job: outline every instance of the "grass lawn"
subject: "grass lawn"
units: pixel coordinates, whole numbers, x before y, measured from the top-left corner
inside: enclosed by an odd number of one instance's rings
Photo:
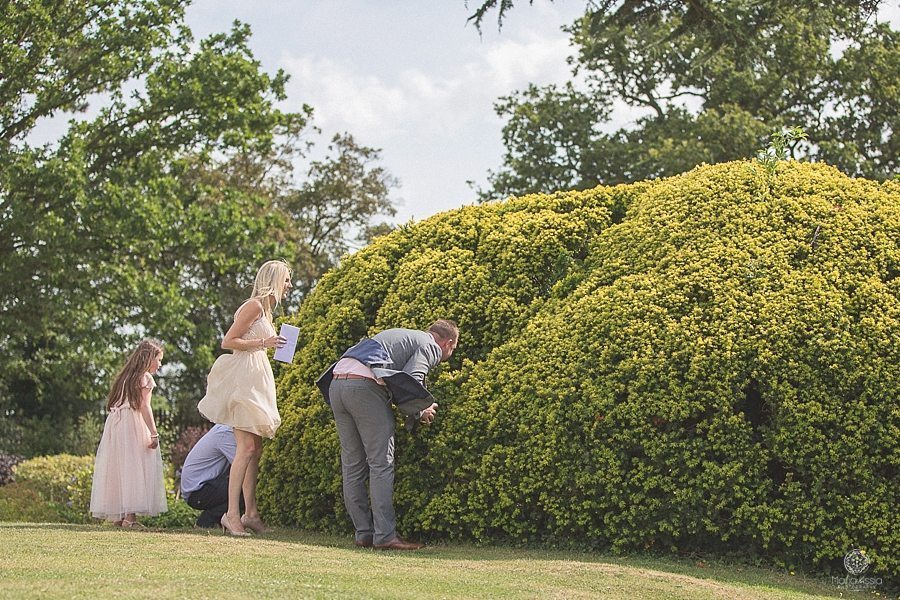
[[[814,579],[745,566],[699,565],[692,561],[616,558],[596,554],[457,545],[435,545],[413,553],[385,552],[354,548],[351,538],[282,530],[248,539],[226,538],[216,531],[194,530],[129,531],[104,526],[16,523],[0,523],[0,598],[350,598],[612,598],[616,599],[837,598],[841,594],[825,577]]]

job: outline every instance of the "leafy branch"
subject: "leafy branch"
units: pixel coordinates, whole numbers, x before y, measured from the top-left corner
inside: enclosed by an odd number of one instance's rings
[[[770,135],[770,141],[766,148],[759,150],[756,159],[767,171],[770,175],[774,175],[778,163],[789,159],[789,150],[794,143],[803,140],[807,140],[808,136],[802,127],[793,127],[787,130],[777,131]]]

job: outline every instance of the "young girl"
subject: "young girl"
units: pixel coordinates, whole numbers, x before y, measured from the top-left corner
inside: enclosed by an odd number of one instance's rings
[[[251,296],[236,311],[233,323],[224,336],[221,347],[234,351],[217,358],[208,375],[207,393],[198,406],[199,412],[212,422],[232,426],[237,447],[230,469],[228,489],[228,510],[220,522],[224,530],[234,536],[249,536],[247,529],[260,533],[267,530],[258,513],[256,497],[257,476],[263,437],[271,438],[282,421],[276,405],[275,382],[266,349],[283,347],[286,339],[276,334],[272,321],[272,310],[286,295],[291,287],[291,269],[282,261],[267,261],[258,270]],[[245,515],[240,515],[240,500],[243,493]]]
[[[152,376],[160,367],[163,356],[162,344],[154,340],[143,340],[134,350],[117,376],[108,395],[107,410],[109,411],[95,461],[90,507],[93,517],[109,519],[115,526],[130,527],[141,524],[136,522],[136,514],[155,516],[167,510],[162,464],[157,431],[150,405],[152,389],[156,386]]]

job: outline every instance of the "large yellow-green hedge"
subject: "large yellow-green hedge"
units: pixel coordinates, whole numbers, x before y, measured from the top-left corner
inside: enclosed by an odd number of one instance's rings
[[[312,529],[351,530],[341,500],[339,446],[331,414],[313,384],[320,372],[360,337],[393,326],[423,328],[436,317],[454,318],[462,328],[457,354],[431,378],[441,408],[436,424],[411,435],[399,429],[395,497],[402,533],[427,538],[568,543],[615,550],[705,551],[766,556],[786,565],[839,570],[845,552],[863,547],[878,573],[900,575],[900,533],[897,526],[900,437],[900,184],[852,179],[825,165],[782,163],[773,177],[750,161],[703,167],[663,181],[515,199],[451,211],[393,232],[347,259],[324,278],[290,322],[301,328],[300,349],[293,365],[279,370],[277,385],[284,425],[263,453],[261,505],[272,520]]]

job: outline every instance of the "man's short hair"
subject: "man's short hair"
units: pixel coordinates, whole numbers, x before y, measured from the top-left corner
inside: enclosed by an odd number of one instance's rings
[[[428,331],[441,340],[449,340],[458,341],[459,332],[457,324],[454,321],[445,319],[439,319],[432,324],[429,328]]]

